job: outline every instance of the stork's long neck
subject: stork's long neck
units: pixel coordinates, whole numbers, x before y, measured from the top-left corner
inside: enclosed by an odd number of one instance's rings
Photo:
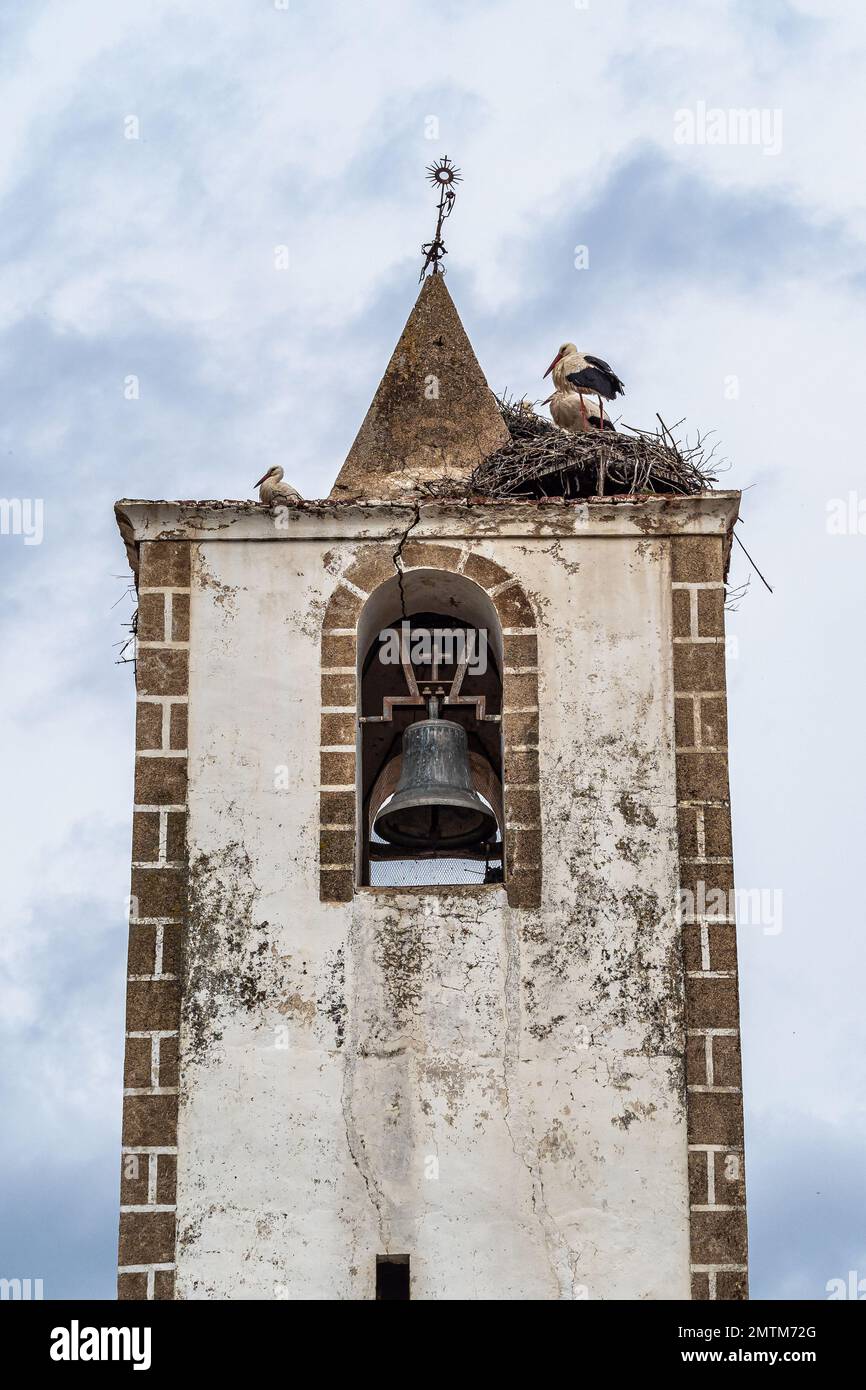
[[[567,354],[558,361],[552,372],[552,378],[557,390],[566,392],[575,390],[572,384],[567,381],[567,373],[575,370],[575,361],[574,354]]]

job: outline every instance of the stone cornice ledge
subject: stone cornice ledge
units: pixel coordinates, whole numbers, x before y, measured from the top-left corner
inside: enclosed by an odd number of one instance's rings
[[[487,537],[543,538],[649,536],[693,534],[730,536],[739,509],[739,491],[718,491],[686,497],[668,495],[540,501],[476,500],[466,503],[433,499],[422,503],[306,501],[272,511],[263,504],[246,501],[197,501],[121,500],[114,506],[119,526],[130,553],[143,541],[166,540],[215,541],[370,541],[398,539],[411,526],[413,538],[482,540]]]

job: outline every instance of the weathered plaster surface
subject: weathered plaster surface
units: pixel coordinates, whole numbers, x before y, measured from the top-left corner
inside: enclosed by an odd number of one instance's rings
[[[518,577],[534,604],[539,626],[544,893],[541,910],[509,909],[502,889],[432,891],[362,890],[345,906],[318,901],[319,627],[341,563],[353,554],[351,525],[304,519],[304,539],[242,541],[202,540],[193,579],[190,687],[189,829],[192,890],[181,1042],[177,1275],[179,1297],[372,1298],[377,1252],[410,1253],[413,1298],[687,1298],[689,1291],[681,969],[674,917],[677,871],[667,545],[635,524],[614,536],[580,528],[555,535],[494,534],[493,514],[482,550]]]

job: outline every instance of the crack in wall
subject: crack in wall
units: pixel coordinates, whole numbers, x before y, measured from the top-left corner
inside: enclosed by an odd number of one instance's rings
[[[400,536],[397,547],[392,558],[397,575],[401,609],[401,615],[402,619],[407,619],[403,578],[402,553],[404,547],[410,534],[420,522],[421,518],[420,513],[421,504],[420,499],[413,503],[413,517],[408,526]]]

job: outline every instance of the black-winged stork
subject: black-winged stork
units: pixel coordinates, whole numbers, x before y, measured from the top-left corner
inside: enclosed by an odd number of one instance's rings
[[[618,395],[624,394],[624,385],[607,362],[600,358],[579,352],[575,344],[566,342],[560,348],[544,375],[553,374],[553,380],[558,392],[574,392],[578,394],[580,410],[586,424],[589,423],[583,394],[594,395],[598,398],[601,429],[605,423],[603,400],[612,400]]]

